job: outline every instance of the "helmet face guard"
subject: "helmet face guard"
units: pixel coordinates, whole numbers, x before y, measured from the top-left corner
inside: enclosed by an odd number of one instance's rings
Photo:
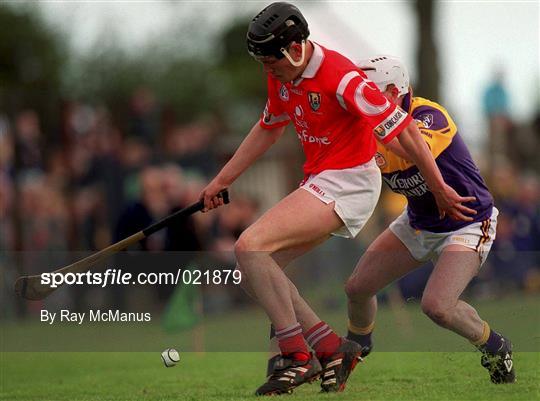
[[[288,3],[277,2],[272,4],[263,10],[251,21],[247,34],[247,43],[248,51],[252,56],[256,58],[273,56],[279,59],[286,57],[295,65],[296,62],[290,56],[287,49],[291,42],[303,43],[303,49],[305,46],[305,41],[309,35],[309,31],[307,23],[300,11],[294,6]],[[304,57],[304,50],[302,53],[302,62]]]

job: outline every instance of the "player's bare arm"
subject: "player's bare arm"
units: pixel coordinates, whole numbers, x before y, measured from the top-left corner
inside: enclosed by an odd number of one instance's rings
[[[396,137],[391,140],[391,141],[386,143],[382,145],[391,152],[397,155],[403,159],[408,161],[412,161],[411,157],[403,147],[400,143],[398,138]]]
[[[460,196],[455,190],[445,183],[443,178],[427,145],[422,138],[415,121],[412,121],[398,137],[399,143],[407,153],[418,168],[422,174],[430,190],[434,196],[442,219],[446,215],[455,220],[472,221],[472,217],[465,215],[468,214],[475,215],[476,211],[464,205],[464,203],[476,201],[473,196],[464,197]]]
[[[257,122],[250,131],[233,156],[221,170],[217,175],[205,188],[201,193],[199,199],[204,200],[205,208],[203,211],[207,211],[222,205],[224,201],[217,196],[219,192],[228,187],[248,168],[262,155],[268,150],[285,131],[285,127],[281,127],[270,129],[263,128]]]

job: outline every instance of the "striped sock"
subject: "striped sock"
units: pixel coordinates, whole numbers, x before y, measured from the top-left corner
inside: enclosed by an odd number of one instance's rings
[[[296,323],[291,326],[275,330],[275,335],[278,340],[280,349],[283,356],[287,357],[291,357],[296,360],[305,361],[310,360],[310,354],[304,341],[301,327],[299,323]]]
[[[478,341],[471,341],[472,344],[476,346],[479,350],[487,352],[493,354],[497,353],[501,347],[502,343],[502,336],[498,333],[492,330],[487,322],[483,321],[483,331],[482,335]]]
[[[339,347],[341,344],[341,339],[325,322],[321,321],[307,331],[304,336],[309,345],[315,350],[317,358],[322,359],[330,357]]]

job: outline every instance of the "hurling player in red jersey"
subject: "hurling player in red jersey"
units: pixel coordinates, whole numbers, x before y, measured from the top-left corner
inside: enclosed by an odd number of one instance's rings
[[[341,338],[311,310],[282,270],[292,260],[334,235],[352,238],[356,236],[373,212],[381,190],[381,176],[374,159],[377,139],[392,148],[397,146],[406,150],[419,168],[435,198],[441,214],[457,219],[470,220],[475,211],[462,204],[475,199],[460,196],[445,183],[426,144],[418,139],[420,134],[416,125],[409,115],[386,99],[360,69],[342,55],[307,40],[309,33],[307,22],[296,7],[287,3],[273,3],[260,12],[250,23],[247,35],[248,50],[261,64],[267,74],[268,98],[265,110],[230,160],[200,194],[207,210],[220,206],[223,201],[216,194],[228,187],[284,133],[286,125],[293,123],[306,156],[304,167],[305,178],[300,186],[262,216],[240,236],[235,246],[238,268],[242,273],[242,286],[264,309],[274,327],[282,357],[267,382],[256,391],[260,395],[288,393],[298,386],[322,376],[322,391],[341,391],[361,352],[361,347],[354,342]],[[306,342],[316,353],[312,357]]]
[[[471,205],[477,212],[471,221],[459,221],[440,218],[434,198],[427,189],[418,169],[407,155],[398,155],[382,146],[378,148],[377,159],[384,180],[392,191],[405,195],[408,203],[406,210],[373,242],[363,256],[346,284],[346,290],[349,300],[349,331],[347,337],[363,346],[362,356],[367,356],[372,348],[371,336],[377,310],[376,293],[398,278],[430,261],[435,265],[423,293],[421,304],[423,312],[437,324],[469,340],[482,352],[482,365],[487,368],[493,383],[511,383],[516,381],[512,358],[512,345],[508,339],[491,329],[472,306],[460,299],[462,293],[485,261],[495,238],[498,212],[493,203],[493,199],[453,121],[446,110],[437,103],[418,97],[413,97],[407,70],[400,60],[389,56],[378,56],[358,64],[383,93],[386,98],[406,111],[414,118],[422,134],[420,141],[427,143],[446,182],[462,194],[477,198]]]

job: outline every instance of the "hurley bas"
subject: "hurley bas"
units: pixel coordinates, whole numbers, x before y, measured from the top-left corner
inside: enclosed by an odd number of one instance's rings
[[[100,310],[89,310],[88,313],[84,312],[72,312],[66,309],[63,309],[58,312],[51,312],[47,310],[41,310],[40,316],[41,322],[45,322],[52,325],[55,322],[64,322],[81,324],[88,318],[88,322],[147,322],[151,321],[151,314],[148,312],[143,313],[127,312],[122,312],[119,310],[108,310],[104,311]]]

